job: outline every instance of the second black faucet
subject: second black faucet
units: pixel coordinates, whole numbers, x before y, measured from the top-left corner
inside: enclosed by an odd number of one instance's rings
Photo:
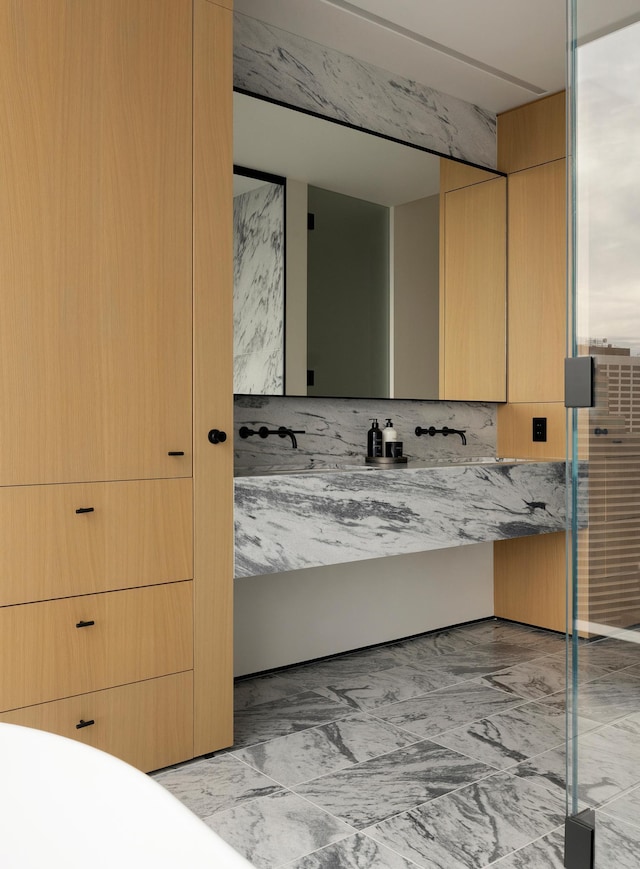
[[[252,436],[257,435],[264,439],[271,435],[277,435],[282,438],[287,437],[291,437],[292,448],[297,448],[297,443],[296,434],[305,434],[305,430],[295,430],[282,426],[275,430],[270,429],[266,426],[261,426],[257,431],[249,428],[243,425],[239,430],[240,437],[244,439]]]

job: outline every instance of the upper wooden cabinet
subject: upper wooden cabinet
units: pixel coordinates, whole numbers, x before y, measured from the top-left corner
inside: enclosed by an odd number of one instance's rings
[[[0,32],[4,35],[0,55],[0,190],[0,485],[179,476],[191,475],[192,77],[192,0],[0,0]]]
[[[512,173],[527,168],[566,157],[565,96],[564,91],[500,114],[497,119],[497,167],[501,172]]]
[[[513,174],[509,178],[509,354],[508,377],[510,402],[543,402],[564,401],[564,364],[566,337],[566,161],[561,159]]]
[[[494,177],[489,180],[441,193],[441,265],[440,398],[446,400],[506,401],[506,178]]]

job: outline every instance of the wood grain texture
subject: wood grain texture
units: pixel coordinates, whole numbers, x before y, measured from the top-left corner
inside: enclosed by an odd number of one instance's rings
[[[229,745],[233,743],[233,453],[232,312],[233,269],[232,252],[232,13],[203,0],[195,0],[194,61],[194,464],[194,751],[197,756]],[[212,446],[206,436],[213,426],[228,432],[227,442]]]
[[[563,460],[566,456],[566,409],[563,402],[554,403],[528,403],[499,405],[497,411],[497,454],[504,457],[512,457],[542,460],[558,459]],[[547,442],[532,442],[533,417],[547,417]]]
[[[0,551],[2,555],[0,579],[0,606],[191,579],[193,574],[192,479],[136,481],[0,488]],[[89,508],[94,512],[77,514],[76,510]]]
[[[0,715],[0,722],[36,728],[71,738],[109,753],[146,772],[171,765],[193,755],[193,705],[192,690],[193,676],[190,671],[176,674],[4,713]],[[75,726],[81,721],[95,721],[93,725],[79,729]]]
[[[449,400],[506,401],[506,179],[498,178],[444,194],[444,257],[441,308],[443,312],[440,361],[443,372],[443,393],[439,398]]]
[[[4,421],[0,435],[0,485],[179,476],[191,474],[191,0],[0,0],[0,189],[0,416]],[[169,450],[185,450],[183,460],[166,456]]]
[[[509,176],[509,323],[508,392],[509,402],[552,402],[564,400],[564,361],[566,349],[566,162],[562,159]]]
[[[487,170],[483,170],[469,165],[445,158],[440,158],[440,190],[441,194],[453,190],[468,186],[498,177],[495,173]]]
[[[557,631],[564,632],[566,628],[565,557],[565,533],[559,532],[494,542],[494,610],[495,616]]]
[[[497,168],[501,171],[509,173],[566,157],[565,92],[563,91],[500,114],[497,118]]]
[[[168,674],[193,669],[192,612],[192,582],[179,583],[0,608],[0,659],[3,663],[0,673],[0,710],[4,711]],[[77,628],[79,621],[95,621],[94,625]]]

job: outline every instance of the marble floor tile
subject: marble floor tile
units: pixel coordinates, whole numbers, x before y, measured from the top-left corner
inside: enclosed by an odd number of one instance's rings
[[[608,815],[600,811],[596,811],[596,869],[637,869],[640,861],[640,828]]]
[[[380,823],[365,832],[378,841],[426,869],[480,869],[557,828],[564,820],[564,800],[528,782],[518,781],[505,773],[498,773],[433,801]]]
[[[374,715],[384,720],[421,737],[430,737],[461,726],[466,725],[523,703],[523,699],[471,681],[459,683],[433,692],[422,697],[393,704],[377,709]]]
[[[602,806],[599,814],[606,815],[610,815],[617,819],[633,825],[640,828],[640,786],[611,801]]]
[[[501,859],[490,865],[496,869],[564,869],[564,827],[560,827],[547,835]],[[598,867],[598,869],[605,869],[605,867]]]
[[[561,745],[565,742],[566,724],[564,712],[555,708],[531,702],[524,705],[492,716],[463,727],[432,737],[433,741],[500,769],[505,769],[534,756]],[[591,721],[591,727],[597,726]]]
[[[360,653],[343,657],[327,659],[286,670],[286,680],[298,685],[306,690],[312,690],[347,679],[356,678],[364,675],[398,666],[398,659],[386,648],[382,650],[375,649],[376,654],[366,655]]]
[[[406,665],[364,675],[316,689],[318,693],[361,710],[374,710],[382,706],[408,699],[414,698],[461,681],[458,677],[437,670],[419,669],[418,667]]]
[[[471,625],[465,627],[465,635],[475,643],[479,644],[498,641],[523,645],[531,645],[545,636],[554,637],[554,635],[539,631],[531,627],[503,621],[498,619],[490,619],[490,620]]]
[[[202,818],[224,809],[282,790],[281,785],[226,753],[226,755],[195,761],[154,775],[155,780],[169,791],[192,811]]]
[[[615,671],[587,682],[579,682],[577,702],[577,712],[582,717],[603,723],[609,723],[640,710],[640,680],[624,671]],[[560,708],[565,709],[565,696],[563,691],[546,698],[543,702],[556,705]]]
[[[350,713],[349,707],[314,692],[306,691],[258,705],[242,710],[235,715],[234,726],[234,749],[254,744],[336,720]]]
[[[455,652],[429,661],[429,667],[436,668],[453,675],[468,679],[488,674],[515,664],[541,657],[532,646],[522,646],[501,642],[495,642],[476,646],[467,650]]]
[[[284,785],[290,786],[331,773],[416,742],[418,738],[386,723],[363,714],[347,716],[335,722],[274,739],[233,753],[234,757],[238,758]]]
[[[365,835],[359,833],[286,865],[286,869],[416,869],[416,864],[412,863]]]
[[[394,656],[398,664],[416,664],[428,662],[434,658],[441,658],[455,652],[460,652],[474,648],[476,644],[467,632],[467,628],[463,627],[424,635],[408,639],[395,644],[389,648],[390,653]]]
[[[606,640],[581,644],[578,653],[579,661],[588,663],[609,671],[619,670],[637,664],[640,653],[636,647],[631,648],[630,645]],[[564,659],[564,651],[557,654]]]
[[[259,869],[272,869],[302,857],[354,833],[352,828],[313,805],[288,791],[281,792],[214,815],[203,820],[221,837]]]
[[[304,690],[298,683],[287,679],[286,675],[270,674],[236,682],[234,686],[234,709],[238,711],[298,693]]]
[[[489,767],[430,742],[423,741],[412,746],[395,751],[296,787],[295,792],[358,829],[374,824],[397,813],[405,811],[490,773]]]
[[[578,741],[578,797],[586,806],[599,806],[614,799],[625,791],[640,783],[640,734],[627,732],[618,724],[604,727],[580,737]],[[566,786],[565,747],[550,750],[509,769],[509,773],[532,781],[558,794],[564,794]]]
[[[566,680],[566,663],[564,657],[552,655],[524,662],[480,678],[483,684],[529,699],[536,699],[565,690]],[[579,662],[579,677],[581,684],[606,675],[606,671],[587,662]]]

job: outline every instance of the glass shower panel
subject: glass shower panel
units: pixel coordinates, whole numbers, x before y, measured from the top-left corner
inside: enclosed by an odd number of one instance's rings
[[[571,250],[569,306],[569,355],[593,358],[593,407],[570,410],[568,472],[569,510],[568,596],[570,605],[567,708],[568,733],[567,772],[567,811],[570,816],[594,808],[596,825],[595,868],[640,866],[640,96],[640,2],[602,2],[571,0],[570,95],[569,101]]]

